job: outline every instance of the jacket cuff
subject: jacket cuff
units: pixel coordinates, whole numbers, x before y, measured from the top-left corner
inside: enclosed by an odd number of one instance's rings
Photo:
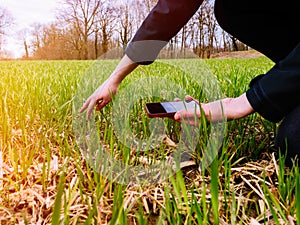
[[[284,113],[277,107],[273,103],[267,96],[258,81],[257,83],[252,84],[251,88],[246,92],[246,96],[250,104],[257,113],[258,113],[264,118],[272,122],[278,123],[284,116]]]
[[[138,41],[130,42],[126,48],[125,50],[125,54],[134,62],[141,65],[148,65],[154,62],[158,55],[160,51],[168,42],[164,41],[152,40],[146,40],[144,41]]]

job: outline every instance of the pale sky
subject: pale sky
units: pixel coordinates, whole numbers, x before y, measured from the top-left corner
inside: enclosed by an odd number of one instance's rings
[[[14,35],[17,31],[23,29],[28,28],[34,23],[48,23],[55,20],[55,11],[59,6],[59,0],[0,0],[0,6],[7,9],[12,15],[15,19],[15,25],[10,29],[9,34],[9,40],[6,41],[6,45],[4,49],[11,51],[15,54],[15,57],[21,57],[24,53],[22,44]]]

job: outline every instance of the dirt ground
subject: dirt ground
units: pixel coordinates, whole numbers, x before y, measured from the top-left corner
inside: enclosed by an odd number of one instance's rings
[[[246,51],[242,51],[228,52],[223,52],[217,53],[212,55],[211,58],[254,58],[262,56],[264,56],[264,55],[255,50],[250,50]]]

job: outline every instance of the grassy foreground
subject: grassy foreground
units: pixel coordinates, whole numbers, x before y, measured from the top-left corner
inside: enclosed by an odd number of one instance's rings
[[[273,147],[276,126],[254,114],[242,120],[227,122],[225,132],[219,151],[218,157],[213,160],[210,166],[200,172],[197,165],[190,165],[179,170],[167,179],[160,182],[141,185],[135,183],[121,184],[102,175],[83,157],[77,144],[72,125],[74,114],[72,109],[78,89],[82,88],[82,79],[96,71],[95,83],[87,85],[85,96],[92,92],[105,78],[116,65],[118,61],[105,61],[97,65],[91,61],[16,61],[14,62],[0,62],[0,111],[0,224],[232,224],[296,224],[296,219],[300,220],[300,209],[296,210],[300,201],[300,181],[298,168],[286,169]],[[99,129],[101,142],[105,145],[115,159],[131,165],[140,164],[146,167],[150,164],[166,158],[174,151],[180,138],[178,124],[168,120],[165,121],[167,132],[156,146],[143,146],[146,150],[141,152],[123,143],[121,139],[114,131],[112,121],[116,115],[112,113],[112,104],[94,116]],[[217,59],[204,61],[218,82],[222,95],[232,97],[237,96],[247,90],[249,82],[255,76],[265,72],[273,65],[266,57],[251,59]],[[120,92],[143,78],[154,77],[169,80],[185,90],[179,97],[189,94],[203,101],[207,100],[206,92],[174,65],[178,63],[159,61],[149,66],[139,68],[120,86]],[[149,120],[144,113],[142,105],[146,100],[142,100],[133,107],[130,128],[136,137],[142,139],[150,136]],[[193,157],[195,162],[200,162],[211,127],[202,120],[201,131],[202,138],[197,145]],[[200,60],[192,59],[183,61],[186,68],[197,66]],[[167,96],[177,97],[178,93],[166,86]],[[160,96],[156,96],[153,100],[158,100]],[[137,91],[132,87],[132,94]]]

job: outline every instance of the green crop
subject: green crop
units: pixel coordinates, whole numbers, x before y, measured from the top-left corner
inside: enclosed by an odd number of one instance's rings
[[[100,173],[95,166],[101,167],[106,158],[96,155],[87,161],[82,153],[82,146],[78,146],[73,128],[74,101],[83,101],[107,77],[117,64],[117,60],[97,61],[0,61],[0,98],[0,223],[53,224],[239,224],[259,223],[270,224],[279,224],[294,223],[300,214],[297,209],[300,193],[298,168],[287,169],[273,148],[276,125],[265,120],[256,113],[241,120],[227,122],[222,141],[218,154],[209,167],[199,170],[199,165],[192,165],[178,170],[167,179],[159,182],[121,184]],[[99,141],[107,150],[110,157],[123,163],[129,167],[135,165],[146,167],[167,159],[174,153],[182,137],[180,125],[169,118],[159,122],[148,118],[143,107],[146,101],[171,100],[176,97],[184,98],[186,93],[205,103],[213,97],[236,97],[246,91],[252,78],[265,72],[272,67],[274,63],[263,57],[251,59],[169,60],[159,60],[151,65],[140,67],[124,80],[119,90],[120,95],[126,96],[121,101],[116,99],[100,112],[95,113],[95,125],[99,134]],[[200,163],[213,128],[203,119],[198,128],[199,140],[190,139],[187,134],[186,146],[197,145],[191,152],[191,159]],[[199,82],[195,82],[188,74],[192,68],[199,68],[205,64],[213,77],[198,75]],[[156,85],[157,79],[167,80],[173,85],[163,87],[159,95],[154,96],[149,93],[148,86]],[[140,96],[144,96],[133,103],[130,109],[130,116],[118,119],[118,113],[123,111],[122,103],[126,104],[127,99]],[[91,73],[97,74],[91,82],[86,84],[86,88],[80,99],[76,99],[77,92],[85,77]],[[213,85],[205,87],[201,85],[204,78],[217,80],[221,93],[214,92]],[[161,138],[148,143],[153,129],[161,126],[165,129]],[[118,134],[115,127],[124,123],[128,124],[128,129]],[[137,90],[132,88],[142,80],[148,83]],[[134,143],[128,137],[128,132],[140,142]],[[179,63],[188,69],[184,70],[178,68]],[[111,112],[116,108],[121,111]]]

